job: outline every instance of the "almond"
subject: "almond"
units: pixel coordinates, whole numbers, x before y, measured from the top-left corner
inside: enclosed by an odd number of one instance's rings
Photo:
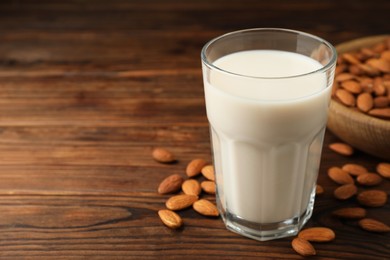
[[[354,55],[349,53],[346,53],[342,54],[343,59],[344,59],[348,62],[352,64],[358,64],[361,62],[354,56],[352,56]]]
[[[178,174],[172,174],[163,180],[160,184],[158,188],[158,193],[163,194],[175,193],[175,192],[179,191],[180,188],[183,182],[183,178]]]
[[[373,58],[368,60],[367,59],[366,63],[371,66],[381,71],[382,72],[386,73],[390,73],[390,62],[384,59],[377,59]]]
[[[337,89],[335,93],[335,96],[339,99],[341,103],[347,106],[351,107],[355,106],[356,100],[355,102],[355,98],[351,93],[344,89]]]
[[[324,193],[324,189],[321,185],[317,184],[316,187],[315,193],[316,195],[320,195]]]
[[[367,113],[372,116],[381,118],[386,119],[390,119],[390,108],[376,108],[371,110]]]
[[[364,206],[373,207],[380,207],[386,204],[387,200],[387,193],[381,190],[367,190],[358,194],[357,199],[360,204]]]
[[[380,176],[380,175],[373,173],[366,173],[358,176],[357,179],[356,179],[359,184],[367,186],[374,186],[379,184],[380,182],[381,184],[382,179]]]
[[[353,176],[357,176],[368,172],[368,171],[364,166],[357,164],[350,163],[342,166],[342,170],[343,170],[347,172],[351,175]]]
[[[180,210],[191,206],[194,202],[198,200],[198,196],[192,195],[182,194],[180,195],[176,195],[170,198],[166,201],[166,207],[171,210]]]
[[[380,77],[376,77],[375,79],[374,77],[373,85],[373,89],[375,93],[377,96],[381,96],[385,94],[386,90],[386,89],[383,83],[383,79]]]
[[[202,169],[207,163],[204,159],[194,159],[187,165],[186,172],[187,176],[192,177],[196,176],[196,175],[200,174]]]
[[[217,207],[211,202],[205,199],[201,199],[197,201],[193,204],[193,206],[194,210],[203,215],[208,216],[219,216],[219,213]]]
[[[211,181],[203,181],[201,184],[201,186],[204,192],[208,193],[209,194],[215,194],[216,192],[216,186],[215,182]]]
[[[382,177],[386,178],[390,178],[390,163],[379,163],[376,168],[376,170]]]
[[[360,219],[365,217],[367,213],[367,212],[364,208],[356,207],[351,207],[349,208],[344,208],[336,210],[332,212],[333,215],[340,218],[353,219]]]
[[[202,175],[207,179],[213,181],[215,181],[215,177],[214,168],[212,165],[207,165],[203,167],[201,171]]]
[[[193,179],[188,179],[183,182],[182,187],[183,192],[188,195],[193,195],[198,196],[201,192],[201,187],[198,181]]]
[[[390,61],[390,50],[389,50],[382,52],[380,58],[385,60]]]
[[[152,152],[152,156],[157,162],[164,163],[171,163],[175,161],[175,158],[173,154],[168,150],[164,148],[155,148]]]
[[[358,94],[362,92],[362,88],[360,84],[354,80],[346,80],[341,83],[341,87],[342,87],[349,92],[354,94]]]
[[[334,197],[340,200],[346,200],[350,198],[356,194],[357,192],[357,187],[353,184],[346,184],[344,185],[343,185],[334,190]]]
[[[389,106],[390,100],[389,101],[388,97],[384,96],[379,96],[373,99],[374,107],[377,108],[387,108],[385,107]]]
[[[335,81],[339,82],[355,79],[356,77],[355,75],[348,73],[342,73],[338,74],[335,78]]]
[[[377,220],[367,218],[360,220],[358,223],[361,228],[367,231],[374,232],[383,233],[390,232],[390,227],[384,223]]]
[[[368,93],[364,92],[359,95],[358,94],[357,101],[356,100],[358,109],[362,111],[363,112],[367,112],[371,109],[372,109],[374,105],[374,101],[373,97]]]
[[[354,149],[349,145],[344,143],[333,143],[329,145],[329,148],[334,151],[342,155],[349,156],[353,154],[354,153]]]
[[[316,255],[316,252],[314,248],[311,243],[304,239],[300,238],[294,238],[292,241],[292,248],[299,254],[303,256],[307,256]]]
[[[339,184],[352,184],[354,183],[354,179],[345,171],[338,167],[331,167],[328,171],[328,176],[335,182]]]
[[[322,227],[315,227],[311,228],[308,228],[303,230],[299,232],[298,237],[305,240],[313,242],[327,242],[331,241],[335,239],[335,235],[334,231],[328,228]]]
[[[158,211],[158,214],[163,223],[168,227],[174,229],[176,229],[182,226],[183,222],[180,216],[176,213],[170,210],[164,209]]]

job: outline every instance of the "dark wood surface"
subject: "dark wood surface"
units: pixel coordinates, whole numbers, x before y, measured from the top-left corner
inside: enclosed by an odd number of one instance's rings
[[[232,1],[162,1],[158,0],[142,1],[99,1],[1,0],[0,5],[0,259],[297,259],[301,258],[290,247],[291,238],[265,242],[258,242],[227,231],[220,219],[207,219],[190,210],[180,211],[185,223],[184,228],[174,232],[162,225],[156,212],[163,207],[167,197],[156,194],[158,183],[166,176],[175,173],[183,174],[188,161],[196,157],[210,158],[208,125],[205,112],[199,50],[209,39],[232,30],[257,27],[285,27],[316,34],[335,44],[360,37],[389,33],[390,2],[386,0],[378,1],[345,1],[335,0],[313,1],[252,1],[248,0]],[[314,214],[307,226],[328,226],[335,230],[337,237],[334,242],[316,245],[318,259],[387,259],[390,255],[390,234],[376,234],[363,231],[352,221],[341,221],[331,217],[330,212],[339,207],[356,204],[355,200],[338,202],[331,196],[336,185],[325,175],[330,166],[340,166],[348,162],[360,163],[372,171],[381,160],[358,151],[354,156],[347,158],[331,152],[326,146],[337,139],[327,131],[318,182],[325,187],[325,193],[317,199]],[[150,157],[151,149],[156,146],[169,147],[176,155],[179,163],[171,165],[158,164]],[[390,203],[384,207],[369,210],[369,215],[390,225]],[[386,180],[379,188],[389,191],[390,181]]]

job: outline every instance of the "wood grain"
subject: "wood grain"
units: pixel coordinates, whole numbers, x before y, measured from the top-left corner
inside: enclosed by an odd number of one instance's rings
[[[341,1],[335,0],[313,1],[258,1],[252,0],[230,1],[125,0],[103,1],[3,0],[0,6],[0,259],[301,259],[290,246],[291,238],[261,242],[242,237],[226,230],[221,220],[206,218],[189,209],[178,212],[184,219],[184,228],[174,231],[166,228],[159,219],[157,213],[169,196],[157,195],[158,182],[174,172],[185,176],[185,165],[193,158],[201,157],[211,162],[209,132],[205,109],[200,62],[200,50],[207,41],[216,36],[233,30],[254,27],[287,27],[313,33],[335,44],[363,36],[388,33],[389,25],[383,21],[390,11],[390,2],[385,0],[367,1]],[[327,132],[318,182],[325,188],[325,193],[317,198],[314,214],[307,226],[327,226],[334,229],[337,237],[334,242],[316,245],[317,259],[386,259],[390,254],[390,234],[376,234],[363,231],[352,221],[341,221],[330,216],[333,209],[356,205],[356,199],[338,203],[331,194],[337,186],[325,175],[329,166],[341,166],[346,163],[361,163],[372,172],[381,160],[358,151],[351,157],[344,157],[330,151],[326,145],[339,139]],[[177,155],[178,163],[169,165],[158,164],[150,156],[152,148],[157,146],[167,147]],[[368,216],[389,224],[390,204],[381,208],[369,209]],[[390,191],[390,181],[386,180],[377,188]]]

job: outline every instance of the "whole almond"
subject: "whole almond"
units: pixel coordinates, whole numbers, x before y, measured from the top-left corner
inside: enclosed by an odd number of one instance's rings
[[[354,96],[348,91],[344,89],[338,89],[337,91],[336,89],[335,95],[340,101],[343,104],[347,106],[351,107],[355,106],[356,101]]]
[[[346,184],[339,187],[334,190],[334,197],[340,200],[346,200],[350,198],[356,194],[357,192],[357,187],[353,184]]]
[[[201,214],[205,216],[219,216],[219,213],[217,207],[211,202],[205,199],[201,199],[197,201],[193,204],[193,206],[194,210]]]
[[[157,162],[164,163],[171,163],[175,161],[175,158],[173,154],[168,150],[164,148],[154,148],[152,152],[152,156]]]
[[[342,57],[348,62],[352,64],[359,64],[360,62],[353,54],[349,53],[345,53],[341,55],[343,56]]]
[[[368,218],[367,218],[360,220],[358,223],[361,228],[367,231],[374,232],[383,233],[390,232],[390,227],[384,223],[377,220],[372,219]]]
[[[372,109],[374,105],[374,101],[372,95],[368,93],[364,92],[359,95],[358,94],[357,101],[357,105],[358,109],[362,111],[363,112],[367,112],[371,109]]]
[[[367,64],[385,73],[390,73],[390,62],[384,59],[377,59],[373,58],[366,61]]]
[[[192,195],[182,194],[180,195],[176,195],[170,198],[166,201],[166,207],[171,210],[180,210],[191,206],[194,202],[198,200],[198,196]]]
[[[201,173],[202,168],[208,163],[203,159],[195,159],[191,161],[190,161],[188,165],[187,164],[186,172],[187,176],[192,177],[196,176]]]
[[[180,216],[176,213],[170,210],[164,209],[158,211],[158,214],[162,222],[168,227],[174,229],[176,229],[182,226],[183,222]]]
[[[366,209],[358,207],[352,207],[348,208],[343,208],[336,210],[332,212],[333,215],[340,218],[351,219],[360,219],[365,217],[367,213]]]
[[[385,205],[387,201],[387,193],[381,190],[365,190],[367,191],[362,191],[362,192],[358,194],[357,199],[360,204],[364,206],[373,207],[380,207]]]
[[[366,173],[358,176],[357,179],[356,179],[359,184],[367,186],[374,186],[380,184],[382,181],[382,179],[380,175],[373,173]]]
[[[348,172],[345,171],[338,167],[330,167],[332,168],[328,169],[328,176],[335,182],[339,184],[352,184],[354,183],[354,179],[350,176]]]
[[[316,195],[320,195],[324,193],[324,189],[321,185],[317,184],[316,186],[316,190],[315,191]]]
[[[183,192],[188,195],[193,195],[198,196],[201,192],[201,187],[198,181],[194,179],[188,179],[183,182],[182,187]]]
[[[362,88],[360,84],[354,80],[346,80],[341,83],[341,87],[342,87],[349,92],[354,94],[358,94],[362,92]]]
[[[314,248],[310,242],[304,239],[297,237],[292,240],[292,248],[299,254],[303,256],[309,256],[316,255],[316,252]]]
[[[385,94],[386,90],[386,89],[383,83],[383,79],[381,77],[378,77],[374,78],[373,84],[373,88],[374,92],[376,95],[377,96],[381,96]]]
[[[335,81],[339,82],[355,79],[356,77],[355,75],[348,73],[342,73],[338,74],[335,78]]]
[[[382,162],[384,163],[379,163],[376,168],[376,170],[382,177],[386,178],[390,178],[390,163],[386,163]]]
[[[201,184],[201,186],[204,192],[208,193],[209,194],[216,194],[216,186],[215,182],[211,181],[203,181]]]
[[[388,97],[384,96],[378,96],[373,99],[374,107],[377,108],[387,108],[385,107],[389,106],[390,101]]]
[[[160,184],[158,188],[158,193],[161,194],[166,194],[173,193],[178,192],[183,182],[183,178],[178,174],[172,174],[163,180]]]
[[[353,176],[357,176],[368,172],[368,171],[364,166],[357,164],[350,163],[348,164],[343,165],[341,169],[347,172],[351,175]]]
[[[315,227],[311,228],[308,228],[303,230],[299,232],[298,237],[305,240],[313,242],[327,242],[331,241],[335,239],[335,235],[334,231],[328,228],[322,227]]]
[[[344,143],[333,143],[329,145],[329,148],[335,152],[336,152],[342,155],[349,156],[353,154],[354,153],[354,149],[349,145]]]
[[[203,167],[201,171],[202,175],[207,179],[213,181],[215,181],[215,177],[214,168],[212,165],[207,165]]]
[[[377,108],[370,110],[368,113],[369,115],[380,118],[385,119],[390,119],[390,108]]]

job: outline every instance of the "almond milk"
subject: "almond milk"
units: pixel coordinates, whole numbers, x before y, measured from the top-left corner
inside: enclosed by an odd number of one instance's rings
[[[204,83],[207,114],[211,127],[214,161],[216,173],[219,202],[223,210],[240,218],[256,223],[275,223],[299,217],[305,213],[309,203],[313,203],[315,186],[319,165],[330,94],[325,73],[310,73],[323,67],[319,62],[300,54],[281,51],[261,50],[234,52],[217,60],[212,64],[219,69],[208,71],[204,69],[203,73],[210,73]]]

